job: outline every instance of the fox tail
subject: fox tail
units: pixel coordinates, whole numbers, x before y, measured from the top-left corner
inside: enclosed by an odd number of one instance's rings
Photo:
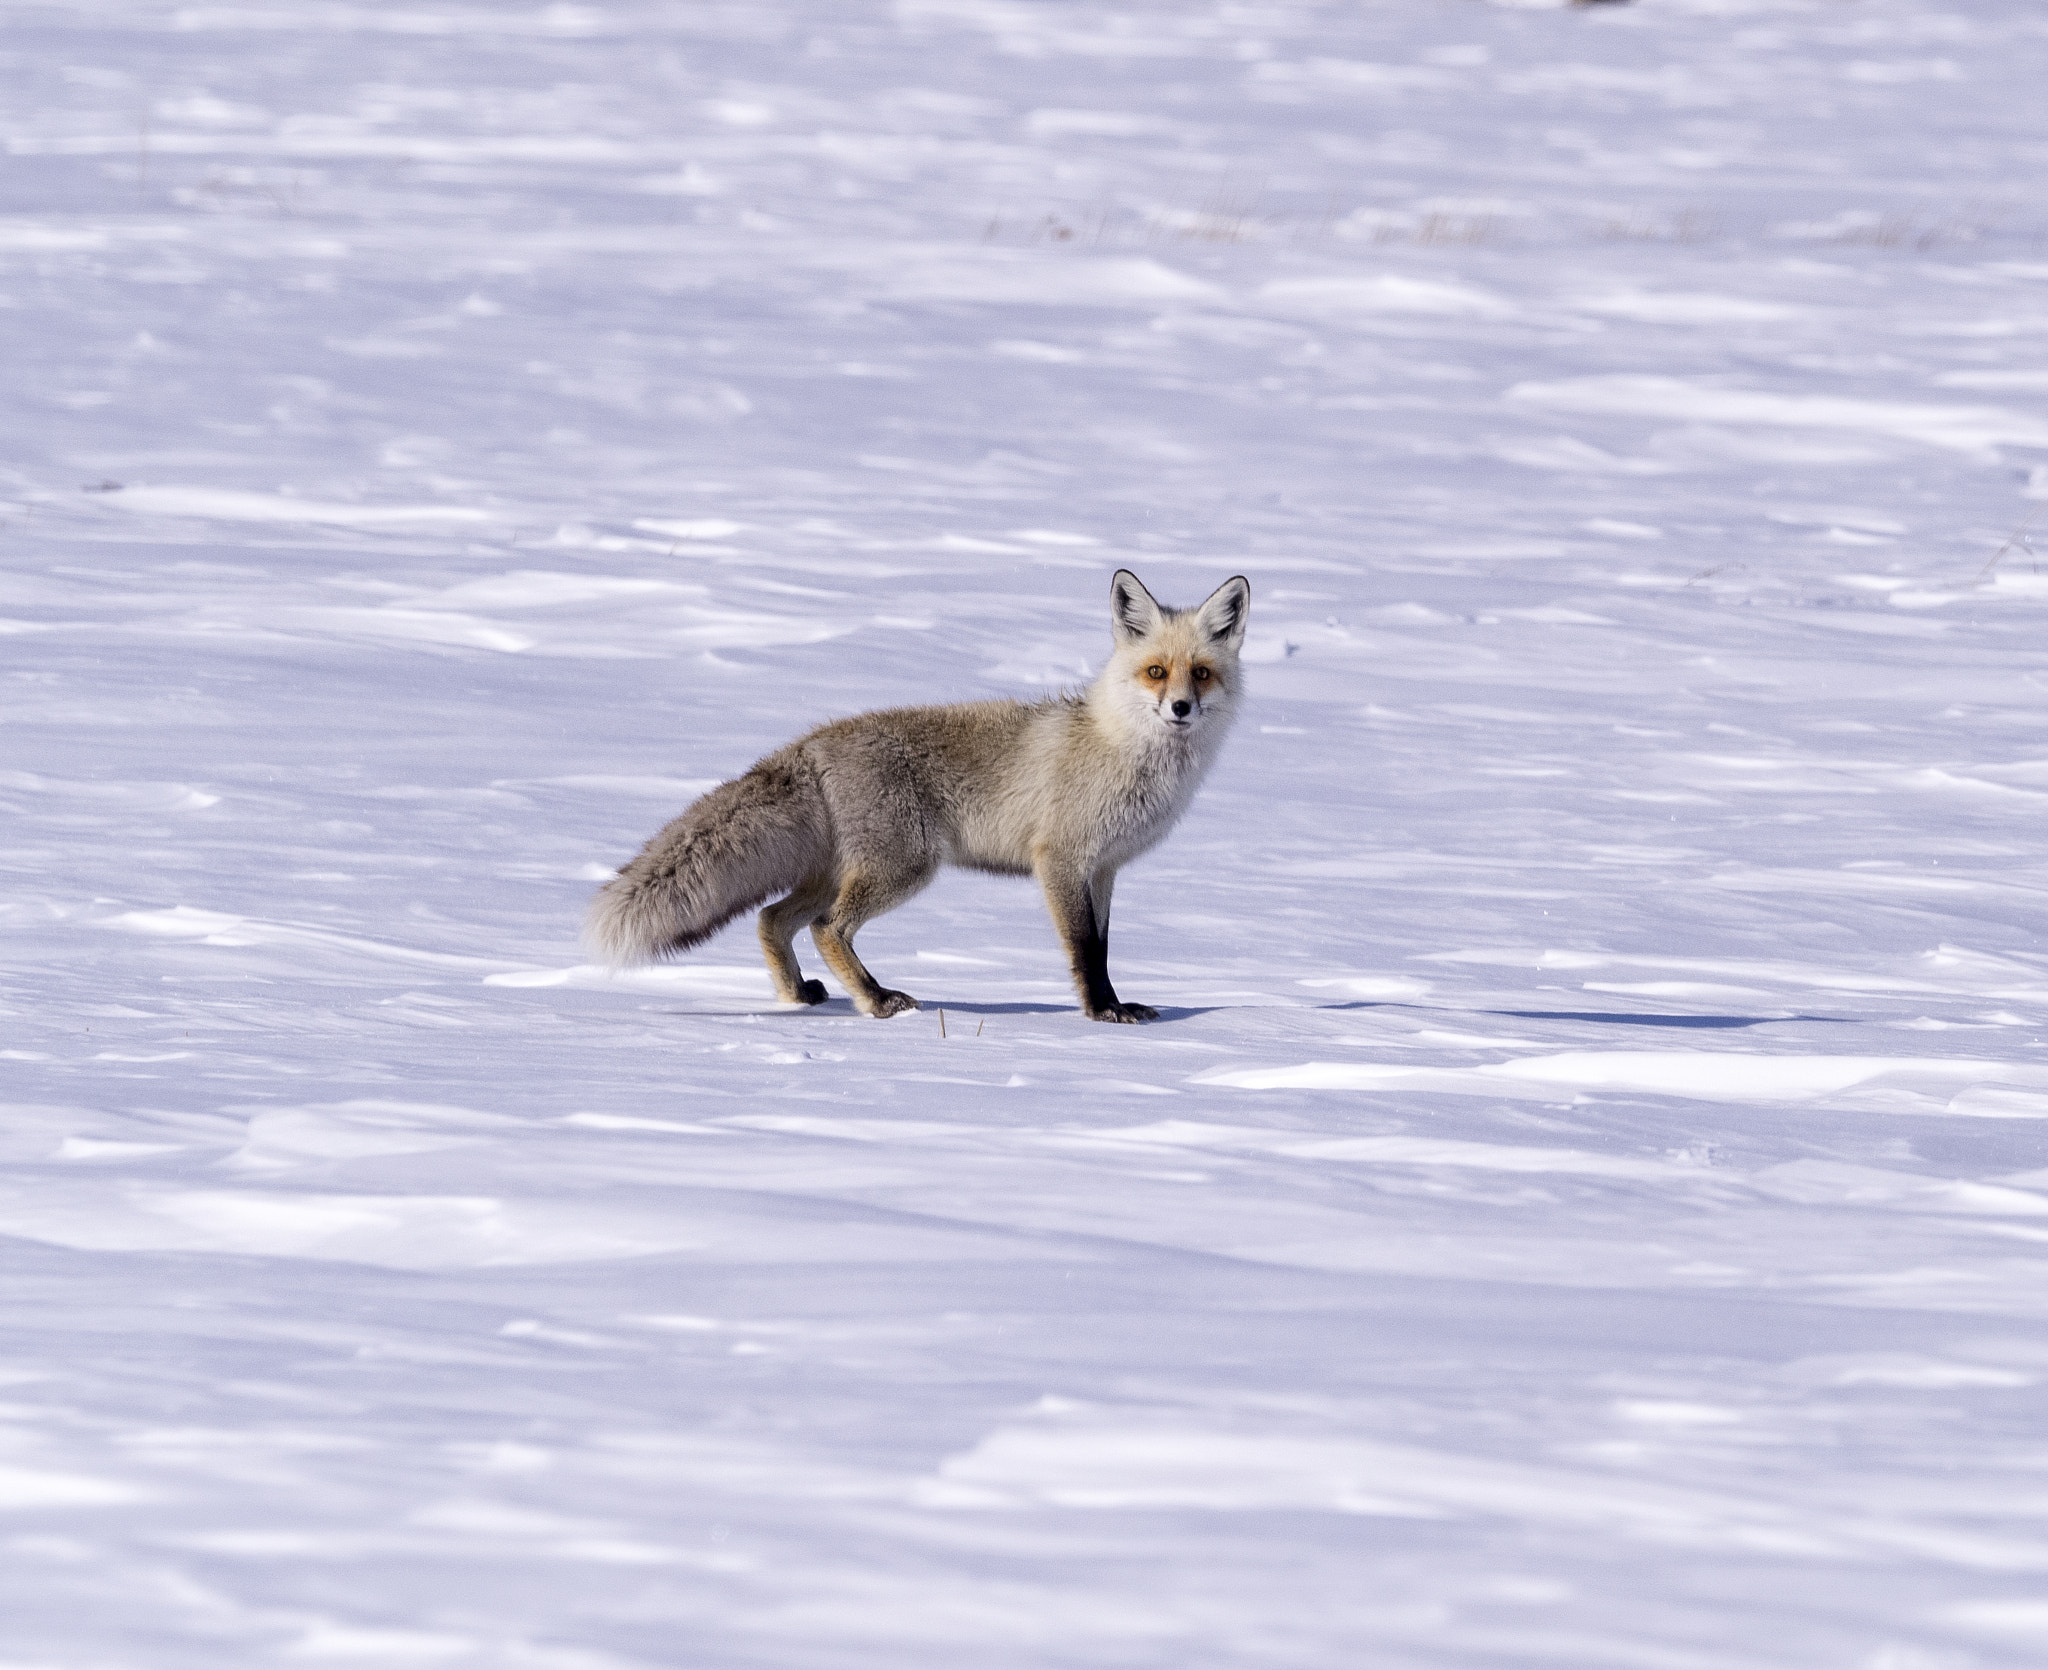
[[[737,916],[831,865],[830,817],[820,787],[805,763],[784,753],[762,761],[740,777],[707,793],[664,827],[593,899],[583,925],[583,942],[595,959],[615,967],[670,957],[705,941]]]

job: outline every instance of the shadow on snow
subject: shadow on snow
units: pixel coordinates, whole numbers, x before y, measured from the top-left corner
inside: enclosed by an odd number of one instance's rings
[[[1397,1009],[1420,1013],[1446,1015],[1485,1015],[1494,1017],[1628,1026],[1706,1030],[1743,1029],[1762,1025],[1798,1022],[1817,1024],[1861,1024],[1851,1017],[1826,1017],[1798,1014],[1760,1017],[1752,1016],[1703,1014],[1662,1014],[1588,1011],[1514,1010],[1465,1010],[1378,1001],[1363,1000],[1318,1006],[1328,1010]]]

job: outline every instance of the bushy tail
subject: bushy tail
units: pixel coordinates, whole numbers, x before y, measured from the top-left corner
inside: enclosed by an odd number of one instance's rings
[[[737,916],[832,864],[829,812],[807,763],[785,751],[757,764],[745,774],[703,796],[661,830],[593,899],[582,930],[585,946],[597,960],[616,966],[668,957],[703,942]]]

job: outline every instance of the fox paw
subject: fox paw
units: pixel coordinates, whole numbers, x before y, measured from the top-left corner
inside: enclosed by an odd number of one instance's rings
[[[815,979],[808,979],[800,982],[796,990],[795,1001],[808,1005],[817,1005],[827,1001],[827,991],[822,981]]]
[[[1121,1001],[1087,1012],[1092,1020],[1127,1024],[1158,1019],[1158,1010],[1144,1004]]]
[[[904,991],[884,990],[878,993],[868,1013],[874,1018],[883,1019],[920,1008],[918,1002]]]

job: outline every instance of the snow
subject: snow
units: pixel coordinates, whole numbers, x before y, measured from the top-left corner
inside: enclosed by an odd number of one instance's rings
[[[477,6],[18,0],[1,43],[0,354],[0,868],[0,1326],[0,1667],[25,1667],[1290,1666],[2007,1667],[2048,1654],[2048,1050],[2041,809],[2048,800],[2048,420],[2039,9],[2014,0],[1638,0],[1633,4],[978,0]],[[1108,577],[1125,565],[1174,603],[1251,577],[1250,708],[1183,829],[1119,881],[1112,972],[1157,1025],[1086,1025],[1030,887],[956,874],[863,934],[863,955],[926,1008],[891,1022],[778,1007],[745,926],[677,964],[614,976],[582,962],[574,931],[589,892],[688,799],[828,715],[1072,685],[1106,654]]]

